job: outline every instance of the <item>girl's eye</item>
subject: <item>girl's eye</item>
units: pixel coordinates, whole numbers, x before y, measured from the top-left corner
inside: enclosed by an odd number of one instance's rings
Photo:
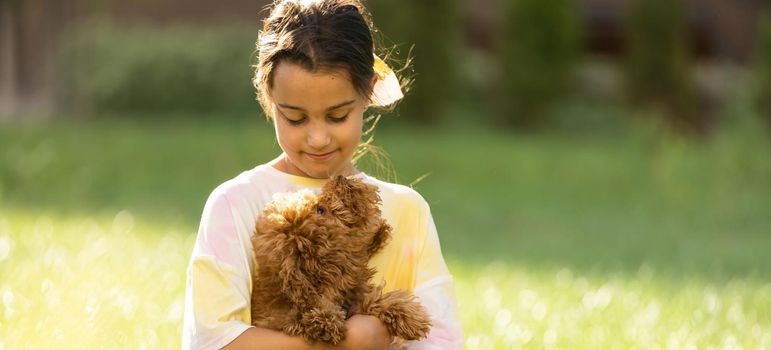
[[[285,118],[290,125],[298,125],[302,124],[305,120],[305,118],[298,119],[296,120],[288,118]]]
[[[347,119],[348,115],[349,114],[345,114],[345,115],[338,117],[329,117],[329,120],[334,123],[341,123],[345,121]]]
[[[306,117],[301,115],[299,119],[292,119],[279,109],[277,109],[278,112],[283,118],[285,120],[291,125],[296,126],[301,124],[305,121]]]

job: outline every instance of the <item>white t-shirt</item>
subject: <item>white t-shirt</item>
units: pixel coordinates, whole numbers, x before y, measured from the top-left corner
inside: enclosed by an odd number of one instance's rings
[[[302,177],[284,173],[264,163],[218,186],[211,194],[204,207],[197,237],[188,266],[182,344],[182,349],[217,349],[222,348],[251,326],[250,303],[254,265],[251,239],[258,216],[276,194],[308,189],[319,192],[326,180]],[[385,282],[384,291],[402,289],[413,291],[432,317],[432,328],[426,340],[408,343],[410,349],[460,349],[463,344],[463,336],[459,321],[453,280],[442,257],[437,232],[426,201],[415,191],[408,187],[381,181],[362,173],[351,176],[378,187],[382,202],[382,216],[392,227],[392,237],[387,246],[370,260],[370,266],[376,268],[375,283]]]

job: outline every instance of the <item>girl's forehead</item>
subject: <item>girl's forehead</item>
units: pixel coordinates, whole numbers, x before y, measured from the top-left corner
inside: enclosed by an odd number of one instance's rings
[[[306,111],[325,110],[342,102],[359,99],[359,95],[354,87],[347,71],[342,69],[313,72],[309,71],[298,65],[286,62],[282,62],[275,68],[271,94],[275,103],[279,105],[288,105],[298,107]]]

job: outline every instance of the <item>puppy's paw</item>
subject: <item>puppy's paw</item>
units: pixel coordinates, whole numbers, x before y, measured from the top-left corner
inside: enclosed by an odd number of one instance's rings
[[[321,342],[333,345],[337,345],[344,340],[346,331],[345,324],[345,313],[341,310],[320,309],[314,308],[302,315],[299,324],[302,329],[302,336],[310,342]]]
[[[430,319],[420,305],[393,305],[392,308],[383,311],[379,316],[388,329],[390,334],[408,340],[417,340],[425,338],[429,333],[431,325]]]
[[[376,303],[378,307],[372,309],[377,311],[375,315],[381,320],[388,329],[391,335],[397,337],[407,340],[416,340],[424,338],[428,335],[431,325],[430,318],[423,306],[418,303],[412,296],[405,292],[398,290],[386,294]]]

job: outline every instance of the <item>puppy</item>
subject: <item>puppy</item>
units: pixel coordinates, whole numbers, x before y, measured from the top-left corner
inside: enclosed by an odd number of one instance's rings
[[[391,228],[381,217],[379,206],[381,202],[377,188],[357,180],[339,176],[326,183],[318,196],[306,190],[276,198],[266,207],[257,222],[254,236],[252,241],[256,260],[251,301],[252,325],[278,330],[293,336],[300,336],[310,343],[320,342],[336,345],[344,340],[346,332],[345,320],[353,313],[372,315],[380,319],[389,331],[390,335],[403,340],[417,340],[425,337],[430,329],[430,319],[425,310],[408,291],[398,290],[383,294],[382,287],[376,287],[371,280],[376,271],[367,265],[370,258],[384,247],[390,238]]]

